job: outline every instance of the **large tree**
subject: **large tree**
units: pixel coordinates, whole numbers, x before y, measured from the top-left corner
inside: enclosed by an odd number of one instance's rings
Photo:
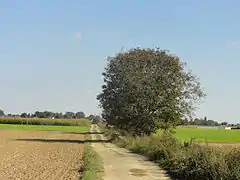
[[[108,63],[103,74],[104,80],[104,84],[102,87],[102,93],[97,96],[103,111],[102,115],[108,124],[127,131],[135,135],[148,135],[160,128],[167,130],[176,125],[179,119],[192,114],[201,98],[205,96],[197,77],[190,71],[186,69],[186,64],[180,61],[179,57],[172,55],[167,51],[158,49],[145,49],[135,48],[128,51],[118,53],[116,56],[108,58]]]

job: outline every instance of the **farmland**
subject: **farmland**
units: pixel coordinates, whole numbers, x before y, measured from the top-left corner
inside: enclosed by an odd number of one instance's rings
[[[179,140],[182,141],[190,141],[192,137],[196,142],[200,142],[219,143],[240,143],[240,130],[229,130],[213,128],[194,128],[178,127],[177,129],[176,127],[176,132],[174,136]],[[160,131],[156,134],[161,134],[161,131]]]
[[[80,175],[79,170],[83,163],[82,158],[84,150],[84,141],[85,143],[83,132],[87,132],[89,130],[89,126],[77,126],[75,120],[67,120],[64,122],[75,123],[75,126],[71,125],[70,126],[42,125],[38,125],[10,124],[0,124],[0,157],[1,161],[0,168],[1,170],[0,175],[0,179],[23,179],[50,180],[59,179],[57,180],[66,179],[78,179]],[[60,121],[44,119],[45,122],[58,122]],[[27,119],[20,119],[25,122]],[[80,119],[78,123],[82,123]],[[13,120],[17,122],[17,119]]]
[[[89,126],[90,124],[89,120],[83,119],[56,119],[38,118],[0,118],[0,124],[18,124],[35,125],[46,125],[63,126]]]
[[[7,130],[9,131],[0,131],[0,155],[1,161],[0,168],[1,170],[0,175],[0,179],[59,179],[73,179],[78,176],[78,169],[80,168],[81,158],[83,151],[83,144],[81,143],[84,138],[82,135],[72,134],[65,134],[57,132],[26,131]],[[78,142],[71,142],[71,140],[78,140]],[[60,140],[67,140],[64,142]]]
[[[70,132],[84,132],[88,131],[89,128],[86,126],[56,126],[38,125],[20,125],[4,124],[0,124],[0,130],[21,130],[38,131],[53,131]]]

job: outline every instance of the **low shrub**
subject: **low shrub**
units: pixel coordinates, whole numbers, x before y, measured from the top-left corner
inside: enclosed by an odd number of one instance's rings
[[[85,119],[51,119],[33,118],[0,118],[0,124],[20,124],[37,125],[48,125],[65,126],[90,126],[90,121]]]
[[[202,146],[198,145],[193,142],[183,144],[179,142],[173,137],[168,135],[158,136],[155,135],[142,137],[137,137],[125,136],[121,138],[113,138],[114,134],[116,134],[113,129],[109,130],[105,130],[107,136],[114,139],[114,141],[118,146],[126,148],[136,153],[146,156],[151,160],[156,162],[164,169],[168,170],[169,174],[179,179],[190,180],[200,180],[198,179],[207,180],[240,180],[240,149],[236,148],[228,151],[221,149],[212,148],[207,146]]]
[[[229,177],[232,179],[240,179],[240,148],[233,148],[229,150],[225,155],[226,162],[229,168],[230,169],[231,169],[232,176]]]
[[[177,152],[175,155],[172,159],[169,159],[169,164],[168,168],[170,172],[174,173],[175,176],[180,177],[186,179],[207,179],[212,180],[225,179],[229,179],[229,174],[230,176],[231,171],[227,165],[222,152],[215,150],[211,148],[198,146],[193,146],[183,149],[181,149],[178,154]]]

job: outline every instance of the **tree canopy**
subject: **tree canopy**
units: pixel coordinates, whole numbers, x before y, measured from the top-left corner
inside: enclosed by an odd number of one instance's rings
[[[102,92],[97,97],[103,110],[102,116],[108,124],[127,131],[135,135],[148,135],[160,128],[167,130],[176,125],[179,119],[192,114],[200,101],[205,95],[200,85],[198,78],[190,71],[186,69],[186,63],[182,62],[179,57],[171,54],[167,51],[158,49],[146,49],[134,48],[124,52],[120,52],[113,57],[108,57],[108,62],[104,73],[103,71],[104,84],[102,87]]]

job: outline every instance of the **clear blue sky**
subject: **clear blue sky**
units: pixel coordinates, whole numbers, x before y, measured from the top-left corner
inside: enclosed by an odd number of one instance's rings
[[[234,0],[225,1],[213,0],[209,1],[205,0],[200,1],[186,0],[179,1],[175,0],[133,0],[129,1],[125,0],[98,0],[92,1],[74,0],[70,1],[62,0],[39,0],[35,1],[27,0],[0,0],[0,20],[1,24],[0,31],[0,78],[1,82],[0,91],[1,96],[0,107],[6,111],[16,113],[24,111],[33,112],[37,110],[64,111],[75,111],[82,110],[87,113],[100,113],[96,99],[96,94],[101,91],[102,79],[101,74],[106,63],[106,57],[114,54],[119,51],[122,47],[129,48],[138,46],[143,47],[158,47],[169,50],[180,57],[199,76],[208,96],[197,112],[198,116],[206,116],[210,119],[215,119],[220,121],[239,122],[240,83],[238,79],[240,75],[240,10],[240,1]],[[81,40],[76,39],[75,32],[81,32]]]

